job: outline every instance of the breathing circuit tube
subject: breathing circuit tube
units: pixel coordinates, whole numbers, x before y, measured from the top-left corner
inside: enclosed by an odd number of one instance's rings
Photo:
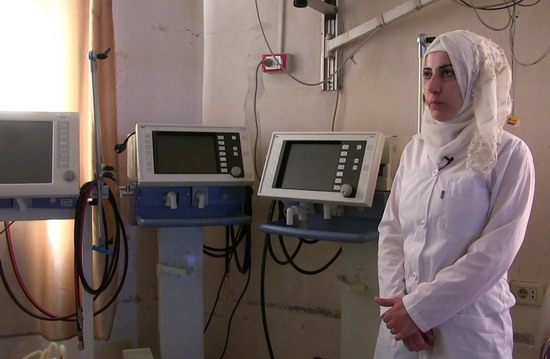
[[[84,225],[84,220],[88,203],[94,205],[99,199],[90,200],[92,190],[98,183],[94,181],[84,183],[80,191],[80,195],[77,202],[75,217],[74,242],[75,258],[75,268],[79,279],[84,290],[96,297],[105,291],[112,281],[116,274],[120,255],[121,245],[121,237],[124,245],[124,254],[125,258],[122,276],[114,298],[118,295],[124,283],[127,272],[128,264],[128,248],[127,235],[116,202],[113,192],[109,188],[108,201],[114,215],[115,223],[115,236],[113,240],[107,241],[106,245],[109,246],[110,242],[114,240],[114,247],[111,255],[105,255],[105,269],[101,281],[97,287],[93,288],[86,278],[84,273],[82,259],[82,244]],[[107,234],[107,226],[104,220],[104,233]],[[103,212],[97,215],[105,216],[105,212]],[[113,298],[110,303],[115,300]],[[103,308],[102,311],[107,308]]]
[[[97,289],[92,289],[85,279],[82,268],[82,237],[83,221],[90,194],[96,183],[90,182],[83,185],[81,189],[75,214],[75,235],[75,255],[75,299],[77,311],[67,315],[60,316],[50,312],[44,308],[38,303],[27,289],[19,272],[11,238],[11,234],[9,228],[14,222],[4,222],[5,227],[0,233],[1,236],[5,232],[11,263],[19,285],[24,294],[31,304],[45,316],[38,315],[26,307],[19,301],[8,282],[3,267],[1,260],[0,263],[0,277],[8,294],[12,300],[23,312],[37,319],[47,321],[75,321],[77,317],[77,312],[80,307],[79,282],[79,277],[94,293],[94,302],[109,285],[112,281],[115,275],[120,255],[120,239],[123,239],[125,257],[123,273],[117,289],[115,293],[109,301],[101,308],[93,313],[97,316],[104,311],[114,302],[121,290],[124,283],[127,272],[128,264],[128,247],[127,236],[113,193],[109,191],[108,201],[112,208],[115,218],[116,229],[115,246],[111,260],[106,256],[104,273],[101,283]],[[104,211],[101,215],[105,216]]]

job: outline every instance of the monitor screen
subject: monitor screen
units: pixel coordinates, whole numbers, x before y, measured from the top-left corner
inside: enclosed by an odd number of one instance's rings
[[[218,165],[216,153],[216,149],[215,134],[211,133],[197,132],[180,132],[154,131],[153,136],[154,172],[158,174],[218,174]]]
[[[320,191],[332,191],[333,187],[342,145],[340,141],[326,142],[317,142],[313,143],[305,141],[286,141],[284,147],[284,152],[282,161],[285,165],[280,168],[275,185],[277,188],[301,190]],[[322,160],[312,160],[313,159],[324,159]]]
[[[57,197],[78,195],[79,189],[79,126],[77,113],[23,112],[0,112],[0,198],[33,197]]]
[[[157,125],[137,124],[135,138],[129,142],[128,167],[128,176],[131,181],[143,187],[160,186],[192,186],[205,185],[236,186],[253,184],[254,180],[252,155],[249,146],[246,129],[241,127],[210,127],[175,125]]]
[[[384,141],[383,135],[377,132],[361,133],[274,133],[271,142],[258,193],[261,196],[308,202],[345,204],[358,206],[363,205],[370,206],[376,185]]]
[[[0,161],[0,183],[4,184],[47,183],[52,183],[52,176],[53,170],[52,166],[53,158],[52,148],[53,138],[53,123],[41,121],[24,121],[20,122],[0,120],[0,153],[2,153],[2,161]]]

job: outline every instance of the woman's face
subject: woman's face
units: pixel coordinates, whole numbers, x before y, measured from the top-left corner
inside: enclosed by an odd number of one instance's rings
[[[441,122],[446,122],[452,120],[461,108],[463,101],[462,95],[454,70],[447,52],[437,51],[428,54],[425,59],[423,74],[424,81],[423,90],[425,101],[434,119]]]

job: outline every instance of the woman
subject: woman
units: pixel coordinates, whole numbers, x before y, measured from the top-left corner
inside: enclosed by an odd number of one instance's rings
[[[426,51],[423,72],[425,105],[421,134],[415,136],[405,149],[386,209],[379,227],[379,275],[380,297],[374,298],[381,307],[381,322],[375,356],[380,359],[397,358],[513,358],[512,322],[508,309],[516,303],[507,283],[507,272],[523,241],[533,199],[534,185],[534,168],[531,154],[525,143],[502,128],[511,110],[511,72],[503,50],[492,41],[467,31],[459,30],[446,33],[436,38]]]

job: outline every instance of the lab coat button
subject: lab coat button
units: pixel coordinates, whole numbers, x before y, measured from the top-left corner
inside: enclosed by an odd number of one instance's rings
[[[438,172],[437,168],[436,170],[435,168],[432,172],[432,176],[434,177],[437,176]]]
[[[422,219],[419,223],[419,224],[421,228],[425,228],[426,226],[426,222],[423,220]]]
[[[413,272],[411,276],[413,280],[417,280],[418,277],[416,272]]]

